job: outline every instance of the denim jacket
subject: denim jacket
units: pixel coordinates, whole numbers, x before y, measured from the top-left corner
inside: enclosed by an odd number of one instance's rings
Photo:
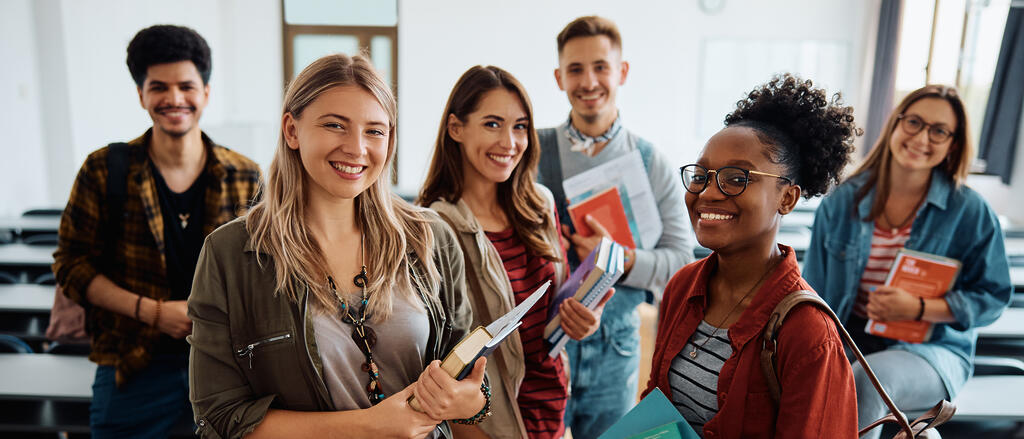
[[[977,337],[976,328],[990,324],[1002,314],[1012,295],[1012,287],[1002,231],[996,214],[979,194],[965,186],[955,187],[952,181],[940,171],[934,170],[926,199],[917,212],[905,248],[954,258],[962,262],[962,268],[951,290],[946,293],[945,298],[956,321],[944,324],[937,323],[929,340],[919,345],[891,340],[891,348],[902,349],[919,355],[931,364],[939,374],[950,397],[954,397],[971,375]],[[803,276],[845,322],[850,316],[871,246],[874,223],[860,220],[869,214],[875,195],[874,189],[859,203],[855,204],[855,193],[867,182],[866,174],[852,177],[823,201],[816,212],[811,242],[806,254]]]

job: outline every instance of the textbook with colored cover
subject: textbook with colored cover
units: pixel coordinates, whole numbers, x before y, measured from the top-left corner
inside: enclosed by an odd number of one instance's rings
[[[461,380],[471,373],[477,358],[488,356],[515,330],[522,324],[521,320],[546,292],[550,286],[551,281],[547,281],[525,300],[503,316],[494,321],[486,327],[480,326],[476,328],[463,338],[448,354],[441,363],[441,368],[455,379]],[[410,406],[419,411],[420,407],[416,399],[412,396],[409,400]]]
[[[911,294],[928,299],[942,297],[953,285],[962,264],[958,260],[942,256],[905,249],[901,249],[897,254],[886,280],[885,285],[902,288]],[[925,321],[881,321],[869,320],[864,331],[879,336],[914,343],[920,343],[930,338],[933,325]]]
[[[602,225],[616,242],[630,248],[637,248],[631,231],[629,219],[625,210],[620,192],[617,186],[613,186],[585,199],[569,206],[568,210],[577,233],[583,236],[590,236],[595,233],[587,224],[585,220],[586,216],[590,215]]]
[[[564,283],[551,303],[549,310],[548,322],[544,330],[544,335],[550,346],[549,357],[556,357],[564,347],[569,338],[560,325],[561,321],[558,311],[558,307],[565,299],[574,298],[589,309],[594,309],[607,292],[624,273],[624,248],[616,242],[607,238],[602,238],[600,242],[594,249],[585,261],[576,268],[568,280]]]
[[[598,439],[670,439],[674,438],[687,439],[699,439],[698,435],[664,394],[656,388],[619,420],[598,437]]]

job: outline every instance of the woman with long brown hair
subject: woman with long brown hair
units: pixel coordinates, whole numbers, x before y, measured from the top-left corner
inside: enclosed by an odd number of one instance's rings
[[[565,277],[565,259],[551,193],[535,181],[540,152],[529,99],[522,85],[508,72],[493,66],[474,66],[462,75],[453,89],[444,110],[428,175],[418,201],[439,213],[454,229],[466,259],[468,296],[473,309],[474,325],[485,325],[510,310],[546,281],[553,281],[555,290]],[[488,367],[493,395],[492,418],[475,427],[460,427],[455,431],[460,437],[529,438],[560,438],[564,433],[563,417],[568,393],[565,363],[560,357],[550,357],[543,335],[554,293],[549,293],[524,318],[520,329],[501,345]],[[564,301],[558,311],[566,334],[577,340],[592,334],[599,327],[601,310],[611,294],[606,295],[593,312],[573,299]]]
[[[389,164],[394,158],[396,107],[391,91],[365,58],[340,55],[322,57],[304,69],[289,86],[284,99],[281,134],[262,201],[245,217],[225,225],[209,236],[199,259],[188,315],[194,321],[190,370],[191,397],[201,437],[427,437],[450,436],[445,420],[474,423],[487,416],[489,391],[483,381],[485,360],[478,361],[470,377],[456,382],[439,368],[439,362],[467,332],[470,316],[465,298],[462,256],[449,229],[433,212],[409,205],[388,190]],[[415,395],[424,412],[414,411],[407,400]]]
[[[973,155],[964,105],[954,88],[932,84],[912,92],[894,109],[879,139],[863,164],[832,194],[824,199],[816,212],[812,240],[805,259],[804,276],[844,322],[896,405],[909,409],[928,408],[941,399],[953,399],[970,376],[977,335],[974,328],[994,323],[1008,303],[1012,291],[1001,229],[996,215],[980,195],[964,185]],[[957,259],[963,264],[953,286],[943,297],[924,299],[897,287],[883,285],[899,249],[904,248]],[[932,323],[931,337],[920,343],[910,343],[866,334],[865,327],[867,319],[884,322],[917,320]],[[858,397],[858,419],[862,428],[888,411],[859,364],[853,365]]]

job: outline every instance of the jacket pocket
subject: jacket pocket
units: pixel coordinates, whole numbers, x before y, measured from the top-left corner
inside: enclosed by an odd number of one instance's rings
[[[747,438],[768,438],[772,437],[775,430],[775,423],[778,411],[776,405],[769,392],[748,392],[744,397],[744,415],[742,421],[742,437]]]
[[[841,240],[837,238],[828,238],[825,242],[825,249],[830,258],[834,259],[841,262],[856,260],[858,256],[858,251],[857,247],[844,240]]]
[[[294,343],[293,338],[291,333],[283,333],[266,337],[262,337],[256,340],[236,348],[234,353],[240,362],[250,370],[254,370],[254,364],[257,356],[270,353],[272,351]]]

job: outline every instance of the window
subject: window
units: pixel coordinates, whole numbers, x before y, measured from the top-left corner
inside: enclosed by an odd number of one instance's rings
[[[904,5],[900,36],[894,102],[898,102],[910,92],[927,84],[944,84],[957,86],[965,104],[971,130],[971,142],[977,146],[980,135],[1007,17],[1011,0],[907,0]],[[975,167],[984,166],[976,160]]]
[[[365,50],[373,63],[392,87],[396,88],[397,70],[397,0],[376,0],[371,2],[355,0],[283,0],[284,66],[285,81],[289,81],[303,68],[317,58],[332,53],[358,54],[361,50]]]

